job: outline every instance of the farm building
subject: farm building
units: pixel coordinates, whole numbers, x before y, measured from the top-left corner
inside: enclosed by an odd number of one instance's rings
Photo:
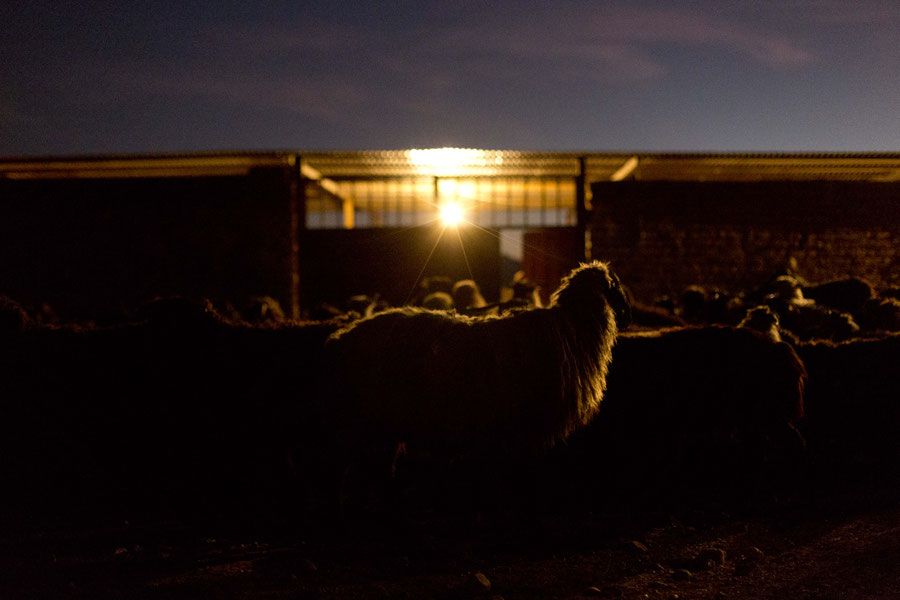
[[[352,294],[379,294],[392,305],[406,301],[422,277],[434,275],[476,279],[487,299],[495,301],[518,269],[548,293],[568,270],[586,256],[610,261],[635,296],[648,301],[692,283],[744,289],[792,262],[809,281],[854,275],[880,286],[897,286],[900,244],[900,154],[695,154],[522,152],[446,149],[340,152],[259,152],[109,156],[8,158],[0,160],[0,291],[33,307],[47,302],[66,319],[111,320],[156,296],[183,295],[238,305],[252,296],[273,296],[296,317],[320,302],[338,303]],[[460,210],[463,223],[451,228],[438,218],[443,210]]]

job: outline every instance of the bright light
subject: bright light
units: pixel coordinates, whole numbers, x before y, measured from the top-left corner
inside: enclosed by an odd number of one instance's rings
[[[463,209],[457,202],[448,202],[442,205],[440,212],[441,219],[445,226],[450,227],[455,227],[463,218]]]
[[[424,172],[436,175],[445,175],[449,176],[462,174],[473,168],[482,169],[499,166],[503,163],[503,159],[499,152],[465,148],[444,147],[446,148],[414,149],[406,151],[409,159],[412,164],[418,167]]]
[[[422,149],[416,149],[410,150],[408,154],[410,159],[415,165],[430,167],[437,169],[445,169],[457,167],[471,163],[478,159],[483,152],[475,149],[453,148],[448,147],[446,148]]]

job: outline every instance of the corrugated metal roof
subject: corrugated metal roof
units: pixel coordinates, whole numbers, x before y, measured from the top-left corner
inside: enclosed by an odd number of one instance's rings
[[[226,175],[245,175],[251,168],[279,166],[288,166],[296,163],[296,154],[275,152],[260,153],[242,152],[234,153],[159,154],[135,155],[114,155],[4,158],[0,159],[0,177],[15,179],[115,178],[168,177]]]
[[[900,177],[900,155],[852,155],[844,154],[774,155],[654,155],[641,158],[635,172],[635,180],[722,181],[804,180],[897,181]]]
[[[468,149],[432,149],[428,150],[302,153],[303,160],[320,172],[324,177],[335,178],[430,175],[443,176],[575,176],[579,174],[580,158],[584,160],[587,181],[611,180],[617,175],[638,180],[717,181],[801,180],[822,179],[827,180],[900,181],[900,153],[654,153],[626,152],[618,153],[491,151]]]
[[[91,177],[157,177],[243,174],[253,168],[296,165],[298,159],[323,177],[333,179],[428,176],[449,177],[565,177],[578,175],[583,159],[587,181],[611,180],[615,177],[642,180],[708,181],[810,180],[900,181],[900,153],[735,153],[539,152],[451,148],[380,151],[323,151],[223,152],[170,154],[27,157],[0,158],[0,177],[24,179]]]
[[[463,148],[436,148],[395,151],[330,152],[326,153],[302,153],[302,159],[327,177],[334,178],[366,176],[375,177],[400,176],[433,176],[456,177],[489,176],[575,176],[579,174],[579,160],[581,154],[467,149]]]

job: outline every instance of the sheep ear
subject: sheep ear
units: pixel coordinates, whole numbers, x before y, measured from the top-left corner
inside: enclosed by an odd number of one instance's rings
[[[623,329],[631,323],[632,318],[631,305],[624,287],[618,277],[612,271],[608,271],[610,286],[607,296],[609,302],[614,311],[618,328]]]

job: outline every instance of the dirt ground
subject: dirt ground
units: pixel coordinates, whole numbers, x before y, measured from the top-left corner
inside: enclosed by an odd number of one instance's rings
[[[286,531],[249,534],[225,529],[211,530],[176,522],[120,522],[98,526],[8,530],[0,541],[0,598],[237,598],[260,599],[314,598],[344,600],[360,598],[512,599],[617,598],[630,599],[900,599],[900,488],[892,484],[850,490],[784,506],[735,514],[720,511],[642,512],[618,511],[576,515],[554,514],[531,519],[518,516],[432,516],[398,526],[374,521],[340,534],[326,531],[313,537]]]

